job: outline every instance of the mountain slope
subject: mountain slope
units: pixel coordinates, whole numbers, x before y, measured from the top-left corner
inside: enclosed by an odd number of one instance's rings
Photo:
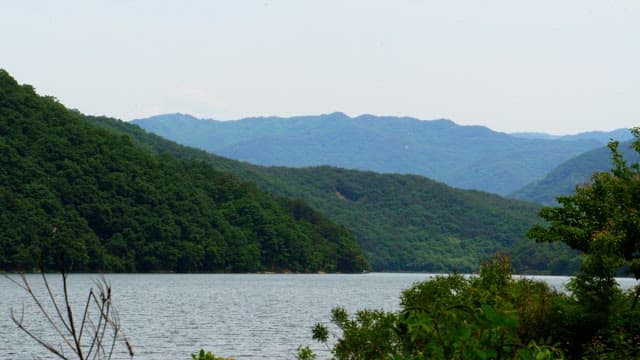
[[[601,172],[610,170],[614,165],[611,158],[610,150],[605,146],[579,155],[559,165],[550,172],[547,176],[540,180],[532,182],[521,189],[509,195],[509,197],[538,203],[548,205],[554,205],[556,197],[563,195],[569,195],[574,193],[576,186],[586,183],[594,172]],[[619,144],[619,149],[628,161],[638,161],[638,154],[630,148],[631,141]]]
[[[302,199],[334,220],[352,229],[374,270],[435,271],[476,271],[479,261],[490,258],[494,251],[505,250],[511,252],[516,267],[520,272],[543,271],[565,273],[575,270],[578,259],[561,244],[537,244],[524,238],[525,231],[537,221],[537,205],[505,199],[498,196],[477,191],[464,191],[415,175],[379,174],[331,167],[295,168],[257,166],[224,158],[191,148],[185,147],[146,132],[138,127],[124,122],[107,118],[92,118],[94,125],[120,133],[127,133],[140,146],[162,154],[168,153],[178,157],[206,161],[245,180],[253,181],[260,187],[280,196]]]
[[[134,145],[129,136],[99,129],[89,124],[83,114],[68,110],[51,98],[38,96],[29,85],[20,86],[6,71],[0,70],[0,270],[35,269],[41,261],[51,266],[62,252],[72,261],[76,271],[285,271],[363,271],[367,266],[353,237],[345,228],[336,225],[301,202],[275,198],[227,173],[220,172],[204,162],[179,160],[168,154],[158,155]]]
[[[458,188],[481,190],[501,194],[511,193],[535,179],[541,178],[556,165],[576,155],[599,146],[596,140],[565,141],[557,140],[523,139],[478,126],[460,126],[448,120],[423,121],[411,118],[363,116],[351,118],[341,113],[287,118],[251,118],[233,121],[199,120],[187,115],[173,114],[132,121],[152,132],[185,145],[197,147],[219,155],[260,165],[277,165],[297,167],[324,165],[386,173],[415,174],[432,178]]]
[[[525,132],[521,133],[510,133],[510,135],[517,137],[533,139],[550,139],[571,141],[578,140],[594,140],[605,146],[611,139],[623,142],[633,138],[629,130],[622,128],[610,131],[592,131],[569,135],[552,135],[544,133],[529,133]]]

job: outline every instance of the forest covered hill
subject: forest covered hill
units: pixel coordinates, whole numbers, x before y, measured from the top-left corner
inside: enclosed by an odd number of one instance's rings
[[[608,171],[614,167],[611,157],[611,153],[608,147],[604,146],[579,155],[560,164],[542,179],[533,182],[513,193],[509,195],[509,197],[538,203],[546,205],[555,205],[557,196],[573,194],[577,185],[582,185],[588,182],[594,172],[603,172]],[[620,151],[628,161],[639,161],[638,154],[630,148],[631,141],[627,141],[620,144]]]
[[[449,120],[426,121],[405,117],[363,115],[352,118],[340,112],[315,116],[249,118],[233,121],[200,120],[185,114],[166,114],[132,122],[159,135],[185,145],[197,147],[218,155],[259,165],[300,167],[324,165],[385,173],[413,174],[425,176],[457,188],[474,189],[505,195],[517,190],[534,180],[542,178],[557,165],[581,153],[602,146],[598,140],[582,139],[570,141],[550,139],[526,139],[494,131],[482,126],[460,126]]]
[[[31,86],[18,84],[6,71],[0,69],[0,270],[33,270],[54,263],[63,253],[75,271],[123,271],[127,272],[172,271],[186,272],[323,271],[359,272],[369,268],[350,231],[332,222],[302,202],[273,197],[254,186],[199,160],[181,160],[169,154],[156,154],[135,145],[130,136],[100,129],[88,123],[86,117],[76,111],[70,111],[51,97],[38,96]]]
[[[537,221],[538,205],[503,198],[499,196],[478,191],[456,189],[424,177],[412,175],[382,174],[324,166],[305,168],[267,167],[232,160],[180,145],[145,131],[137,126],[115,119],[93,117],[92,121],[96,126],[116,132],[129,134],[139,146],[163,154],[168,154],[187,159],[197,159],[210,163],[216,168],[230,172],[242,179],[254,182],[261,188],[280,196],[302,199],[335,221],[352,230],[374,270],[427,271],[441,272],[456,271],[466,272],[475,271],[479,262],[491,257],[495,251],[507,251],[512,255],[515,268],[520,272],[541,272],[568,273],[576,270],[580,259],[563,244],[538,244],[525,238],[526,231]]]

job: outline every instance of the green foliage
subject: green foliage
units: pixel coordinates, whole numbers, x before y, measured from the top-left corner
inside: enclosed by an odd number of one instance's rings
[[[397,315],[379,310],[364,310],[358,311],[353,319],[350,318],[345,310],[341,308],[332,309],[331,320],[343,333],[344,337],[333,347],[333,352],[338,358],[361,359],[372,359],[383,358],[395,351],[395,344],[389,340],[395,338],[394,325]]]
[[[212,164],[216,168],[230,172],[242,179],[256,183],[259,187],[279,196],[302,200],[340,224],[352,230],[372,267],[379,271],[472,272],[480,261],[490,258],[495,251],[508,251],[512,254],[516,271],[531,273],[537,272],[572,273],[579,267],[579,257],[563,244],[536,245],[534,241],[527,240],[523,234],[535,223],[538,206],[476,191],[458,190],[419,176],[374,173],[334,168],[325,166],[301,169],[277,167],[262,167],[223,158],[168,141],[125,122],[104,118],[89,118],[95,126],[120,134],[125,133],[140,147],[162,154],[168,154],[184,159],[194,159]],[[309,212],[296,210],[300,215]]]
[[[557,338],[568,339],[564,345],[568,353],[577,358],[637,358],[640,354],[640,330],[635,322],[640,314],[640,309],[636,306],[640,292],[640,287],[625,293],[621,292],[614,278],[621,271],[629,271],[636,279],[640,278],[640,200],[640,163],[628,164],[618,149],[618,142],[612,141],[609,146],[614,167],[610,172],[595,173],[588,184],[577,187],[574,195],[558,197],[559,206],[542,208],[540,215],[548,224],[534,226],[527,235],[539,241],[561,241],[584,253],[585,258],[578,275],[568,284],[573,296],[555,299],[556,316],[554,333]],[[635,139],[630,145],[640,155],[640,128],[631,129]]]
[[[330,320],[341,331],[330,350],[336,359],[563,359],[635,359],[640,357],[640,310],[635,305],[638,294],[634,291],[610,291],[605,294],[594,285],[588,297],[580,293],[566,294],[553,292],[545,283],[512,277],[508,257],[500,255],[483,265],[478,276],[447,275],[416,284],[402,293],[400,311],[360,310],[352,317],[342,308],[333,309]],[[313,330],[313,339],[330,346],[328,327],[319,323]],[[606,301],[608,305],[604,313],[597,301]],[[595,306],[589,300],[596,301]]]
[[[305,347],[299,346],[297,350],[296,359],[301,360],[315,360],[316,356],[314,352],[307,346]]]
[[[401,310],[397,312],[388,312],[377,310],[360,310],[351,318],[343,308],[336,308],[332,311],[331,322],[341,330],[341,335],[333,346],[332,353],[338,359],[541,359],[562,358],[562,351],[543,337],[553,328],[550,318],[552,313],[551,299],[554,294],[545,284],[525,279],[516,280],[512,278],[508,257],[498,256],[493,261],[482,266],[479,277],[467,277],[456,275],[443,276],[417,284],[403,292],[401,298]],[[315,325],[313,339],[328,344],[327,329],[322,325]]]
[[[225,358],[216,356],[210,352],[205,352],[205,350],[201,349],[198,354],[191,354],[191,356],[192,360],[230,360],[230,358]]]
[[[613,291],[606,293],[593,287],[591,292],[587,289],[582,289],[580,294],[576,293],[568,296],[560,295],[553,298],[552,313],[551,320],[554,325],[549,334],[560,346],[570,359],[635,359],[640,357],[640,309],[635,305],[637,293],[633,290],[621,292],[616,286]],[[602,299],[598,299],[595,295],[599,293],[604,295]]]
[[[327,328],[321,324],[317,323],[314,327],[312,331],[312,338],[322,343],[327,343],[329,336],[329,332]]]
[[[460,359],[471,358],[512,358],[532,341],[540,340],[540,335],[545,333],[551,324],[543,319],[550,309],[547,303],[553,293],[545,285],[524,279],[512,280],[508,258],[499,255],[490,263],[482,266],[479,277],[466,278],[459,275],[438,278],[418,285],[404,292],[402,298],[403,318],[410,340],[405,347],[414,355],[424,358]]]
[[[186,272],[326,271],[358,272],[369,268],[350,231],[333,223],[304,204],[274,197],[198,159],[181,160],[168,153],[158,154],[136,145],[129,136],[89,124],[89,120],[78,112],[68,110],[53,99],[36,95],[31,87],[18,85],[5,71],[0,70],[0,247],[0,270],[29,270],[37,269],[42,261],[48,269],[61,248],[73,258],[73,271],[113,271],[140,272],[163,271]]]

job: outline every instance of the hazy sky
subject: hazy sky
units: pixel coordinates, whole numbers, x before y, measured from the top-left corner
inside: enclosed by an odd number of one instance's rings
[[[0,2],[0,67],[9,71],[19,82],[32,84],[40,94],[56,96],[63,104],[89,114],[103,114],[127,120],[168,112],[181,112],[204,118],[233,119],[249,116],[316,114],[342,111],[353,116],[365,113],[381,115],[406,115],[423,119],[448,118],[460,124],[479,124],[501,131],[539,131],[560,134],[591,130],[603,130],[640,125],[640,0],[516,1],[320,0],[138,1],[40,1],[22,0]]]

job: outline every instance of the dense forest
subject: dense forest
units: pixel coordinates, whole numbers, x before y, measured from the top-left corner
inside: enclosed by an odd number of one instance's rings
[[[415,175],[379,174],[324,166],[307,168],[265,167],[239,162],[180,145],[149,133],[129,123],[104,117],[93,117],[89,120],[96,126],[121,134],[127,133],[138,146],[163,154],[209,162],[219,169],[230,172],[242,179],[254,182],[261,188],[283,197],[301,199],[339,223],[351,229],[355,235],[373,269],[380,271],[420,271],[443,272],[453,271],[470,272],[475,271],[480,261],[490,258],[495,251],[507,251],[512,254],[514,267],[518,272],[571,273],[578,268],[580,261],[578,256],[563,244],[538,244],[525,238],[526,230],[536,222],[539,206],[521,201],[509,200],[484,192],[455,189],[441,183]]]
[[[31,86],[18,84],[5,70],[0,70],[0,270],[30,270],[49,265],[61,257],[73,262],[74,271],[176,271],[183,272],[326,271],[359,272],[369,268],[351,233],[345,228],[335,224],[302,202],[276,198],[227,173],[216,170],[211,165],[199,160],[181,160],[169,154],[156,154],[135,145],[130,136],[96,128],[80,112],[68,110],[53,98],[38,96]]]

